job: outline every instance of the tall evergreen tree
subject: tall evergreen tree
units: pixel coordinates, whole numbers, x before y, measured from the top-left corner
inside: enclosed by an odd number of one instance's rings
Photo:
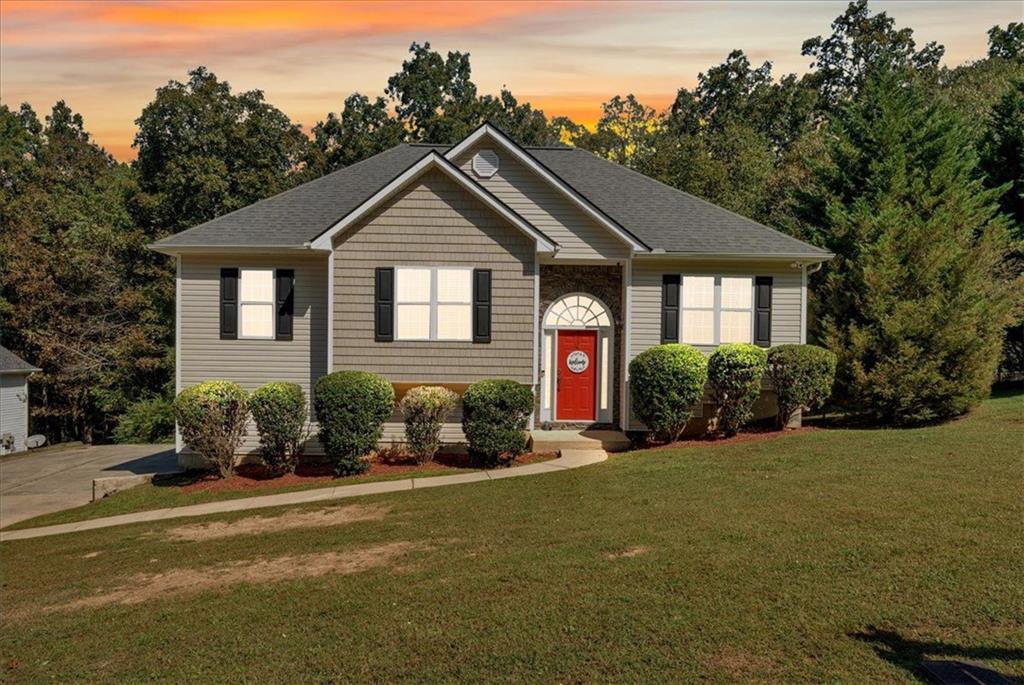
[[[992,186],[1002,186],[1005,190],[1001,197],[1002,210],[1014,219],[1016,239],[1024,241],[1024,79],[1013,84],[993,108],[980,144],[982,166]]]
[[[1004,326],[1012,322],[1022,285],[1005,271],[1010,243],[1006,218],[997,214],[998,191],[982,187],[972,140],[948,108],[930,98],[929,90],[898,72],[884,68],[866,78],[857,98],[840,107],[825,141],[830,160],[817,170],[815,182],[804,195],[806,218],[819,229],[819,241],[837,254],[821,287],[820,338],[839,356],[838,396],[876,421],[909,424],[960,415],[988,393],[998,362]]]

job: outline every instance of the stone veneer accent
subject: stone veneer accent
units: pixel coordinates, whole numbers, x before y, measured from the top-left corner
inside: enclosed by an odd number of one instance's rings
[[[608,308],[614,320],[613,330],[614,354],[612,379],[612,412],[616,425],[619,421],[620,385],[624,347],[623,329],[622,268],[618,265],[573,265],[541,264],[540,269],[539,298],[539,330],[543,330],[543,316],[552,302],[570,293],[582,293],[591,295],[601,300]],[[559,425],[578,425],[559,421]]]

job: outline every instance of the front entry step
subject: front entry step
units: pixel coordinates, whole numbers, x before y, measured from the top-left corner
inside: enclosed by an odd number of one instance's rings
[[[629,450],[631,446],[630,440],[623,432],[614,430],[577,430],[565,429],[561,430],[531,430],[532,452],[547,452],[565,450],[603,449],[608,452],[617,452]]]

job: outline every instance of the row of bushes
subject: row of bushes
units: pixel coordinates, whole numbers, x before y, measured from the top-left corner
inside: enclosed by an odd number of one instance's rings
[[[786,426],[797,411],[818,406],[829,397],[835,372],[835,355],[821,348],[808,345],[783,345],[766,351],[750,344],[723,344],[709,358],[690,345],[668,344],[646,350],[630,362],[633,412],[659,439],[673,441],[682,434],[694,408],[708,388],[716,410],[713,429],[732,436],[748,422],[766,376],[778,398],[778,427]],[[226,381],[208,381],[183,390],[174,401],[175,416],[186,445],[212,462],[223,476],[231,474],[250,414],[259,432],[261,454],[269,469],[278,473],[293,471],[308,436],[307,400],[300,386],[292,383],[270,382],[248,395],[239,385]],[[321,447],[339,475],[362,473],[369,465],[365,458],[381,440],[383,426],[395,409],[395,392],[390,382],[380,375],[361,371],[339,371],[320,378],[314,391]],[[526,427],[535,402],[531,388],[515,382],[495,379],[472,384],[464,394],[462,427],[472,456],[487,467],[513,459],[527,449]],[[407,449],[420,463],[431,460],[440,446],[440,432],[445,416],[454,408],[458,397],[446,388],[425,386],[411,389],[398,405],[404,417]]]
[[[237,452],[245,433],[250,414],[260,436],[260,453],[267,467],[275,473],[293,472],[309,434],[307,419],[308,407],[304,391],[294,383],[272,382],[248,395],[238,384],[215,379],[186,388],[175,398],[174,411],[183,440],[192,450],[209,460],[223,477],[233,473]],[[319,426],[318,437],[326,455],[339,475],[359,474],[369,467],[366,457],[380,441],[384,424],[395,408],[395,392],[390,382],[376,374],[359,371],[341,371],[322,377],[315,386],[315,408]],[[531,388],[509,380],[487,380],[471,385],[463,395],[463,428],[471,455],[482,465],[491,466],[523,454],[527,446],[526,426],[534,405]],[[407,448],[420,464],[433,458],[440,446],[440,432],[445,416],[455,407],[458,397],[447,388],[424,386],[411,389],[398,405],[404,416]]]
[[[174,402],[174,415],[185,444],[212,463],[223,477],[233,473],[237,451],[245,434],[249,415],[253,418],[260,436],[261,455],[269,470],[279,473],[293,471],[308,436],[306,399],[301,387],[294,383],[270,382],[248,394],[236,383],[220,380],[211,380],[187,388],[179,393]]]
[[[783,345],[766,350],[750,344],[726,344],[719,347],[708,357],[692,346],[681,344],[664,344],[645,350],[630,362],[633,413],[654,432],[654,438],[669,441],[678,439],[690,418],[692,409],[704,396],[706,386],[717,409],[712,423],[714,429],[728,436],[737,433],[753,417],[753,406],[761,391],[763,379],[767,378],[776,394],[778,402],[777,427],[785,427],[799,410],[820,406],[830,395],[836,367],[836,356],[825,349],[811,345]]]

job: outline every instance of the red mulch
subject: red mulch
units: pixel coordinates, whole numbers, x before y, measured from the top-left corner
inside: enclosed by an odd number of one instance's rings
[[[649,449],[674,449],[715,445],[724,445],[751,442],[770,440],[786,436],[815,432],[824,429],[814,426],[805,426],[798,428],[789,428],[781,430],[762,428],[755,428],[728,438],[713,434],[708,434],[661,445],[652,445]]]
[[[438,455],[434,461],[419,465],[409,458],[391,455],[385,452],[374,458],[369,469],[364,473],[357,476],[335,477],[331,465],[313,463],[300,465],[294,474],[275,476],[260,464],[251,463],[238,466],[234,475],[224,480],[209,472],[191,472],[187,481],[177,488],[182,492],[213,492],[270,489],[299,485],[321,484],[345,484],[356,483],[369,478],[409,472],[442,471],[474,467],[467,455]],[[517,458],[511,465],[522,465],[550,460],[556,457],[556,453],[527,453]]]

